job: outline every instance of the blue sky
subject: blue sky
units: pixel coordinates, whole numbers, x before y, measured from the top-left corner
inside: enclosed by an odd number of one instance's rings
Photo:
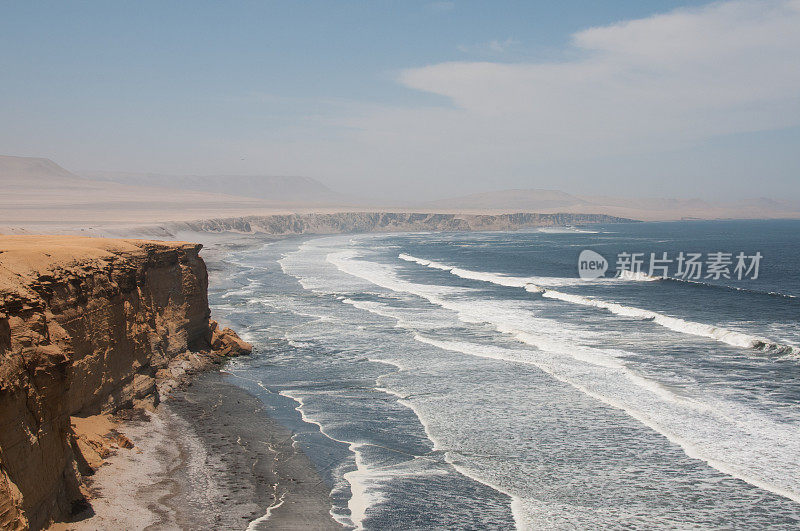
[[[800,86],[791,70],[800,65],[792,24],[800,20],[797,1],[720,3],[648,1],[586,2],[455,2],[3,2],[0,25],[0,153],[50,157],[70,169],[197,173],[300,174],[314,177],[337,189],[383,197],[430,197],[501,188],[555,188],[571,192],[740,198],[761,194],[800,200]]]

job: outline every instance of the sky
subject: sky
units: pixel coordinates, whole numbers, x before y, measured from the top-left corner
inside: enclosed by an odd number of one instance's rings
[[[304,1],[214,2],[140,1],[54,2],[0,0],[0,154],[48,157],[72,171],[93,170],[187,174],[304,175],[342,192],[383,199],[439,198],[507,188],[547,188],[580,194],[725,199],[768,197],[800,201],[800,0],[754,0],[714,2],[648,0],[590,1]]]

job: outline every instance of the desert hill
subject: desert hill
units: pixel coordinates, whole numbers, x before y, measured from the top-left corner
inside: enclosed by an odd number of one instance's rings
[[[436,200],[393,205],[389,208],[376,202],[364,203],[332,190],[318,181],[304,177],[249,176],[224,175],[188,176],[110,172],[87,172],[80,176],[45,158],[0,156],[0,227],[36,227],[37,233],[56,225],[86,226],[98,224],[138,225],[164,222],[303,213],[365,212],[443,214],[483,214],[490,215],[518,213],[603,215],[642,220],[800,218],[800,202],[762,198],[733,202],[708,201],[700,199],[573,195],[559,190],[523,189],[492,191]]]
[[[136,185],[90,179],[76,175],[51,160],[43,158],[0,156],[0,224],[9,225],[60,223],[90,224],[99,222],[126,223],[150,222],[154,220],[197,219],[206,217],[208,213],[237,215],[248,214],[266,209],[263,199],[222,193],[194,190],[180,190],[150,185]]]
[[[747,219],[800,218],[800,202],[783,201],[765,198],[757,198],[734,202],[710,201],[694,198],[641,198],[614,196],[578,196],[555,190],[525,189],[512,189],[473,194],[427,202],[424,207],[441,211],[451,211],[475,213],[494,213],[516,211],[547,213],[594,213],[643,220],[720,219]]]
[[[452,210],[452,209],[487,210],[506,209],[516,211],[531,211],[536,212],[557,209],[583,208],[592,204],[582,199],[561,191],[555,190],[529,189],[512,189],[479,193],[427,202],[422,204],[428,208]]]
[[[83,172],[83,176],[98,181],[140,186],[152,186],[176,189],[219,193],[261,199],[269,203],[316,204],[340,204],[348,200],[344,195],[335,192],[315,179],[296,176],[242,175],[172,175],[148,173],[106,172]]]

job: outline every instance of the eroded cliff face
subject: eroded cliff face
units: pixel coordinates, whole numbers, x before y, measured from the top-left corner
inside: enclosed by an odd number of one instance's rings
[[[212,342],[229,346],[231,352],[240,347],[210,324],[207,296],[207,271],[196,244],[65,237],[0,236],[0,527],[8,529],[39,528],[72,512],[83,498],[79,488],[79,465],[82,458],[71,427],[70,416],[80,417],[110,412],[129,406],[151,406],[157,402],[156,376],[172,359],[191,351],[210,350]]]
[[[214,219],[172,224],[169,229],[203,232],[224,232],[259,233],[284,236],[302,234],[323,234],[375,232],[428,231],[473,231],[514,230],[527,227],[550,226],[561,226],[571,224],[629,222],[633,220],[604,215],[559,213],[555,214],[521,213],[503,214],[453,214],[390,212],[342,212],[338,213],[318,213],[254,216]]]

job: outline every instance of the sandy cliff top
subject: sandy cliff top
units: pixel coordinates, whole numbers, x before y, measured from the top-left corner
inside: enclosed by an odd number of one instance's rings
[[[121,255],[132,253],[137,254],[143,252],[148,246],[156,246],[162,249],[179,249],[187,247],[194,248],[198,245],[185,242],[170,242],[128,239],[112,239],[70,236],[36,235],[0,235],[0,292],[18,292],[43,273],[96,261],[107,261]]]

